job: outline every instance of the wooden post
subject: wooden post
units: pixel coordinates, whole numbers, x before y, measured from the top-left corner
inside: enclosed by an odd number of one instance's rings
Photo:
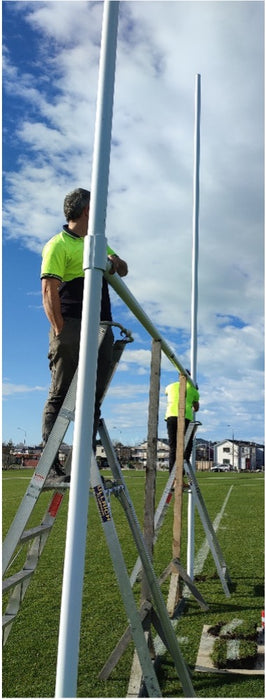
[[[185,415],[186,397],[186,377],[180,373],[179,385],[178,427],[177,432],[176,465],[175,496],[174,507],[173,536],[173,542],[172,547],[173,555],[173,559],[180,559],[181,547],[182,517],[183,478],[184,452]],[[173,565],[172,570],[167,604],[167,608],[170,616],[174,615],[173,614],[180,596],[180,579],[179,574]]]
[[[158,423],[160,382],[161,352],[161,341],[153,339],[152,345],[150,383],[149,402],[148,429],[147,444],[147,456],[144,509],[144,538],[151,560],[153,556],[154,523],[155,507],[156,477],[157,459]],[[136,651],[135,649],[127,693],[127,697],[137,697],[140,690],[142,681],[142,672]],[[145,635],[152,658],[156,658],[150,629],[151,621],[151,614],[149,610],[145,620]],[[141,601],[142,606],[147,601],[151,602],[151,594],[146,577],[142,570]]]
[[[148,429],[147,446],[147,456],[144,509],[144,537],[149,553],[152,559],[153,553],[154,526],[155,504],[156,480],[157,458],[158,425],[159,403],[160,381],[161,349],[161,345],[160,341],[152,340],[152,347],[150,384],[149,403]],[[150,599],[149,590],[145,584],[145,577],[143,577],[142,590],[142,599],[146,600]]]

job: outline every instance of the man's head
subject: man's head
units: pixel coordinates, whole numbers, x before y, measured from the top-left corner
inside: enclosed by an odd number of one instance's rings
[[[80,217],[85,207],[88,207],[90,202],[90,191],[80,188],[78,188],[67,194],[64,200],[64,213],[67,221],[77,221]]]

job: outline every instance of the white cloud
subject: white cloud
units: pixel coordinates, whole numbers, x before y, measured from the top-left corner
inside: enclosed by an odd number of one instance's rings
[[[201,72],[202,86],[200,188],[200,243],[199,254],[198,365],[202,383],[202,410],[226,410],[242,396],[243,408],[240,421],[246,422],[245,403],[258,394],[252,387],[254,379],[261,385],[263,338],[263,4],[250,2],[125,2],[120,4],[120,13],[106,237],[129,263],[128,286],[158,328],[162,328],[169,343],[186,367],[189,362],[191,275],[194,99],[195,74]],[[18,156],[15,168],[3,163],[5,188],[3,220],[5,235],[40,253],[43,242],[63,224],[62,203],[65,192],[78,185],[90,186],[102,10],[102,3],[67,2],[15,3],[7,11],[22,18],[38,39],[38,47],[31,64],[17,61],[11,45],[4,46],[4,114],[6,95],[22,106],[14,128],[13,121],[4,125],[4,136],[11,129]],[[120,375],[134,371],[139,378],[150,370],[150,352],[145,341],[144,350],[127,350],[120,368]],[[163,371],[169,371],[169,361],[162,360]],[[183,333],[181,345],[177,330]],[[220,398],[216,403],[216,388]]]
[[[16,394],[23,394],[31,392],[40,391],[47,391],[47,387],[39,386],[29,387],[31,386],[20,384],[16,384],[8,383],[4,382],[2,388],[2,393],[4,397],[10,396]]]

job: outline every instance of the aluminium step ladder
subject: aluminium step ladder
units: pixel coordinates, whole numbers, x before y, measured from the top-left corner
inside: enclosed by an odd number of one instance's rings
[[[171,502],[174,494],[173,486],[175,478],[175,465],[169,476],[158,505],[154,517],[154,532],[153,543],[154,545],[157,539],[169,506]],[[133,586],[137,579],[141,571],[141,562],[140,558],[138,558],[133,569],[130,577],[131,585]],[[191,436],[191,431],[188,429],[185,434],[184,439],[184,451],[188,444],[189,440]]]
[[[183,465],[192,485],[192,494],[194,495],[195,501],[202,524],[205,531],[207,541],[215,563],[217,572],[219,576],[226,598],[231,596],[228,585],[231,584],[231,578],[214,528],[210,518],[202,495],[199,486],[194,469],[189,461],[185,460]]]
[[[28,549],[23,567],[16,573],[3,579],[2,589],[4,594],[9,593],[7,605],[2,619],[3,635],[3,645],[7,640],[10,632],[42,553],[45,545],[54,523],[65,493],[69,490],[69,483],[63,483],[58,485],[47,486],[46,480],[51,467],[71,421],[74,421],[76,395],[77,375],[76,371],[66,396],[41,457],[16,514],[3,543],[2,552],[2,573],[5,575],[26,543]],[[118,364],[126,344],[133,341],[130,331],[125,330],[119,323],[107,323],[102,325],[110,325],[120,328],[122,339],[117,339],[113,346],[112,360],[103,395],[102,401]],[[40,525],[26,529],[27,524],[41,493],[48,490],[53,490],[53,495],[41,521]],[[66,474],[70,471],[71,458],[66,464]]]
[[[175,634],[170,622],[162,594],[151,563],[126,485],[123,480],[123,476],[111,442],[104,424],[100,420],[99,431],[103,446],[108,450],[107,455],[109,464],[116,482],[112,482],[108,492],[115,492],[124,508],[147,578],[157,610],[153,617],[155,629],[162,638],[173,658],[184,693],[185,697],[195,697],[194,691],[189,670],[181,654]],[[112,517],[104,481],[101,477],[95,456],[92,453],[91,466],[91,484],[101,518],[107,542],[130,625],[131,635],[135,644],[141,665],[145,690],[149,697],[161,697],[161,692],[146,640],[141,617],[137,609],[128,574]],[[13,586],[21,589],[17,598],[22,603],[24,590],[20,582],[30,579],[34,570],[25,568],[4,584],[7,588]],[[49,515],[55,516],[60,506],[57,488],[52,499],[56,498],[51,514],[51,506]],[[39,537],[40,533],[24,532],[19,536],[19,541],[30,539],[32,534]],[[67,402],[64,408],[63,417],[70,419],[70,407]],[[9,627],[14,622],[10,618]],[[46,522],[48,531],[50,523]],[[31,564],[30,557],[26,561]],[[103,434],[105,439],[103,444]]]
[[[191,464],[184,462],[184,469],[188,472],[191,483],[191,489],[195,488],[196,496],[196,502],[201,520],[205,531],[207,540],[214,559],[219,576],[226,596],[231,596],[226,581],[230,583],[230,579],[229,575],[214,528],[210,519]],[[155,513],[154,520],[154,542],[156,541],[165,516],[173,496],[173,484],[175,477],[175,469],[173,469],[169,476],[168,480]],[[130,640],[130,630],[128,626],[114,649],[111,653],[101,671],[100,678],[105,680],[109,677],[128,645]],[[173,564],[203,610],[207,610],[208,606],[197,589],[178,559],[173,559],[160,578],[160,585],[171,572]],[[153,618],[155,613],[150,602],[145,601],[140,608],[140,613],[144,626],[148,614]],[[139,555],[129,578],[132,588],[142,570],[142,562]],[[200,423],[195,421],[189,425],[185,434],[184,445],[185,450],[192,434],[194,436]],[[104,436],[100,431],[102,443],[103,444]],[[105,443],[105,450],[107,455],[108,446]]]
[[[147,580],[154,606],[152,617],[152,623],[172,657],[184,692],[185,697],[195,697],[189,670],[181,654],[175,632],[170,620],[158,580],[155,574],[139,523],[125,482],[124,477],[103,419],[101,419],[99,426],[99,433],[114,480],[101,480],[98,467],[94,456],[92,457],[91,474],[91,484],[93,489],[113,564],[130,625],[130,633],[134,642],[142,670],[144,685],[149,696],[157,697],[157,689],[158,683],[151,660],[150,651],[144,631],[145,627],[142,611],[137,610],[129,576],[126,569],[111,512],[110,499],[108,504],[106,494],[114,494],[119,501],[125,513]],[[153,667],[153,678],[151,679],[149,673]],[[145,650],[143,659],[143,645]],[[160,687],[159,696],[161,697]]]
[[[218,539],[210,518],[191,463],[185,460],[184,463],[184,468],[191,483],[191,489],[194,496],[198,511],[206,536],[216,567],[225,595],[230,598],[230,592],[227,584],[231,582],[230,576],[225,561]],[[160,529],[173,496],[173,485],[175,477],[175,467],[170,474],[156,511],[154,518],[154,543],[156,542]],[[195,421],[189,424],[185,434],[184,443],[184,453],[191,436],[195,436],[197,429],[202,423]],[[138,558],[132,571],[130,579],[132,587],[141,571],[141,563],[140,558]]]

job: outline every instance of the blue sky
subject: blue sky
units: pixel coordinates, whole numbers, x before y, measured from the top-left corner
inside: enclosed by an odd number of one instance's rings
[[[263,309],[264,284],[263,157],[263,60],[263,2],[235,2],[124,1],[120,3],[117,61],[106,234],[110,244],[128,262],[129,272],[125,282],[186,368],[190,366],[190,333],[193,159],[195,74],[202,74],[198,342],[198,378],[201,400],[199,436],[218,441],[234,433],[235,438],[264,442]],[[49,385],[47,354],[49,325],[42,309],[39,278],[42,246],[64,223],[62,205],[65,193],[78,186],[90,188],[102,14],[102,2],[23,2],[2,3],[3,21],[3,439],[38,444],[41,439],[41,416]],[[151,339],[112,291],[113,318],[132,330],[135,341],[126,350],[103,406],[103,413],[112,438],[133,445],[146,439]],[[165,437],[165,386],[178,376],[168,360],[162,359],[159,435]]]

